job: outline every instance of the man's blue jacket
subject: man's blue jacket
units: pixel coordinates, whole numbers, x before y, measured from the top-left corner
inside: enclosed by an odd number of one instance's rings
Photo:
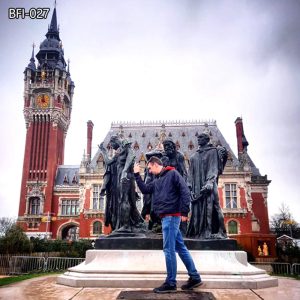
[[[148,184],[144,183],[139,173],[134,173],[135,178],[138,186],[140,190],[143,194],[152,194],[153,208],[154,212],[159,215],[174,214],[179,214],[183,216],[187,216],[189,211],[190,203],[190,193],[189,189],[182,176],[172,167],[167,167],[162,170],[160,174],[155,177],[155,179]]]

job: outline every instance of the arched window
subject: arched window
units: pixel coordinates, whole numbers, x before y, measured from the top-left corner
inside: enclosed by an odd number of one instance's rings
[[[40,198],[38,197],[31,197],[29,200],[29,209],[28,213],[31,215],[39,215],[40,213]]]
[[[93,224],[93,234],[101,234],[102,232],[102,223],[99,221],[95,221]]]
[[[238,232],[238,225],[236,221],[232,220],[228,222],[228,233],[231,234],[237,234]]]

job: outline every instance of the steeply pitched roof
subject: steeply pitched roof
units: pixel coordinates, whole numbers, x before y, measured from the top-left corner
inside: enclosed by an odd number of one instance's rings
[[[75,186],[79,184],[79,175],[78,177],[79,170],[79,166],[61,165],[59,165],[57,171],[55,181],[55,185],[64,186]]]
[[[140,122],[114,122],[111,124],[111,128],[104,140],[104,146],[107,146],[112,135],[119,134],[131,142],[137,158],[137,161],[144,154],[150,151],[149,146],[151,145],[153,149],[157,147],[161,141],[167,138],[173,140],[173,142],[179,146],[178,150],[184,154],[188,159],[198,148],[197,136],[204,132],[210,135],[212,144],[224,146],[230,152],[234,165],[238,165],[238,161],[232,150],[220,131],[217,126],[216,121],[210,121],[206,122],[202,121],[164,121],[146,122],[142,121]],[[91,163],[91,167],[95,167],[98,159],[101,153],[99,148]]]

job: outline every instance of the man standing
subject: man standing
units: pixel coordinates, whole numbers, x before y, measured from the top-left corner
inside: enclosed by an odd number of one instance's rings
[[[147,184],[144,183],[139,173],[140,169],[139,164],[135,163],[134,168],[134,175],[139,188],[143,194],[152,194],[153,206],[153,210],[162,218],[163,244],[163,249],[165,257],[167,272],[167,276],[165,281],[161,286],[152,290],[157,293],[163,293],[176,292],[176,280],[177,270],[176,251],[184,264],[189,274],[189,280],[180,288],[184,290],[189,290],[202,284],[200,276],[196,269],[192,258],[188,250],[185,245],[179,228],[181,220],[186,221],[189,210],[190,200],[190,192],[182,176],[176,171],[174,167],[163,167],[162,161],[158,158],[154,156],[149,159],[147,164],[149,172],[156,176],[154,180]]]

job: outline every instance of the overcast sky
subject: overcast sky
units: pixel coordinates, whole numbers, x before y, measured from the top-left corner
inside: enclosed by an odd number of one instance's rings
[[[219,128],[232,149],[237,152],[235,127],[234,122],[237,117],[243,117],[245,135],[249,143],[248,152],[263,176],[267,174],[270,180],[268,202],[270,217],[277,212],[282,202],[289,207],[296,221],[300,222],[300,181],[299,177],[300,161],[299,133],[300,127],[300,1],[253,0],[249,1],[193,0],[84,0],[57,0],[58,21],[66,59],[71,59],[70,72],[75,85],[71,123],[66,140],[65,164],[79,165],[86,145],[86,122],[91,119],[94,124],[93,155],[108,131],[112,121],[167,120],[216,120]],[[44,40],[53,10],[53,0],[0,0],[0,41],[1,45],[0,66],[1,127],[0,132],[1,145],[0,150],[1,167],[0,186],[0,216],[17,216],[26,132],[23,114],[23,71],[29,62],[33,41],[38,45]],[[8,7],[50,7],[51,11],[47,20],[8,20]],[[155,113],[152,106],[160,107]]]

